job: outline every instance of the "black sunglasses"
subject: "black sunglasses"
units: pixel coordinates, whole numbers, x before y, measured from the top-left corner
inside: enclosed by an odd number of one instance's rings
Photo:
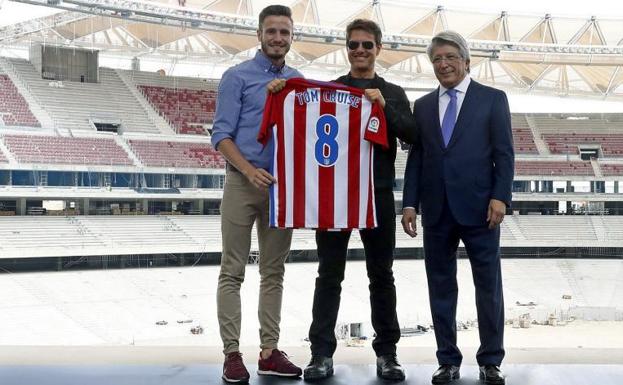
[[[363,42],[357,41],[352,41],[352,40],[347,42],[347,46],[349,50],[354,50],[358,49],[361,44],[365,50],[370,50],[374,48],[374,42],[370,41],[361,41]]]

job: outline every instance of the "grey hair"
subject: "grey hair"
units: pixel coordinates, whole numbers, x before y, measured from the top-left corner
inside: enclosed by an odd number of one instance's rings
[[[458,33],[450,30],[446,30],[439,33],[433,37],[431,42],[427,48],[427,54],[432,63],[432,54],[433,48],[444,45],[451,45],[456,47],[459,51],[461,57],[466,60],[470,60],[470,54],[468,45],[465,39]]]

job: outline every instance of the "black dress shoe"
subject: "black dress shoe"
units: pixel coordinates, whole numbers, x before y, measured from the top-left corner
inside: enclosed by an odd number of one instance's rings
[[[313,355],[308,365],[304,370],[303,376],[305,381],[312,381],[324,379],[332,376],[334,372],[333,367],[333,361],[331,357],[327,357],[318,355]]]
[[[433,373],[431,382],[434,384],[444,384],[449,383],[452,381],[460,378],[460,368],[461,367],[447,364],[443,364]]]
[[[495,365],[485,365],[479,367],[479,379],[487,385],[505,385],[505,378],[499,367]]]
[[[377,376],[385,380],[398,381],[405,381],[405,374],[404,370],[397,360],[396,354],[389,354],[378,357],[376,363],[377,372]]]

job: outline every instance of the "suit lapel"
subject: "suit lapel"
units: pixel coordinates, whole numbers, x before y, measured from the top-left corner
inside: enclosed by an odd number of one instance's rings
[[[459,137],[465,129],[465,126],[469,125],[471,113],[476,108],[476,104],[478,99],[478,84],[472,79],[466,91],[465,97],[461,106],[457,120],[453,130],[451,138],[448,144],[447,148],[449,148],[457,141]],[[441,128],[439,131],[441,132]]]

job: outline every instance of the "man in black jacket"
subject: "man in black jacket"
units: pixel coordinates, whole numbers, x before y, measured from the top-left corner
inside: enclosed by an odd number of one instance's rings
[[[370,20],[358,19],[349,24],[346,29],[348,58],[351,65],[349,74],[338,78],[336,82],[362,89],[371,101],[378,101],[384,108],[387,122],[389,149],[385,150],[374,144],[374,191],[378,228],[359,231],[364,245],[370,293],[372,324],[377,335],[372,344],[377,356],[377,375],[383,379],[404,380],[405,374],[396,357],[396,344],[401,336],[396,311],[396,293],[392,268],[395,243],[396,217],[393,192],[395,170],[394,165],[397,147],[397,137],[410,144],[417,139],[417,132],[406,94],[401,87],[386,81],[375,73],[375,60],[381,49],[381,31],[377,24]],[[331,376],[333,372],[332,356],[336,349],[335,327],[340,303],[341,283],[343,279],[350,231],[319,231],[316,236],[319,265],[313,304],[313,319],[309,334],[311,343],[312,359],[304,371],[304,379],[317,380]]]

